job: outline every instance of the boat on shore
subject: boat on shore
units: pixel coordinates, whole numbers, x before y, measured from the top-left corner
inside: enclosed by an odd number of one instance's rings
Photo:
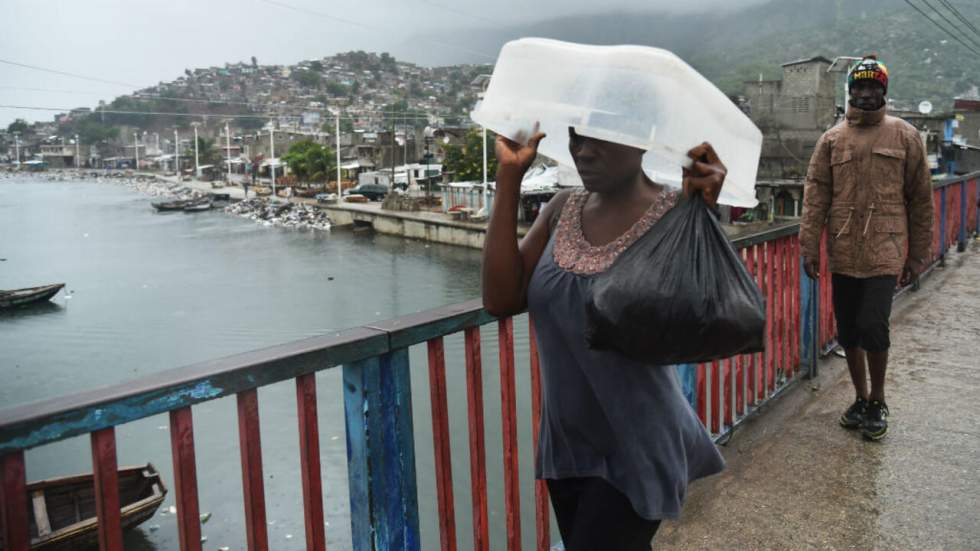
[[[185,212],[196,212],[209,210],[214,207],[212,201],[202,201],[185,205],[182,210]]]
[[[34,287],[10,290],[0,290],[0,309],[5,308],[11,308],[48,300],[57,294],[65,285],[64,283],[58,283]]]
[[[173,200],[169,201],[151,202],[152,206],[158,211],[179,211],[184,209],[192,201],[188,200]]]
[[[65,477],[54,478],[28,484],[26,488],[29,501],[30,550],[63,551],[94,548],[98,547],[98,525],[95,506],[94,475],[89,473]],[[143,466],[125,467],[118,470],[118,481],[121,522],[124,531],[135,527],[153,516],[164,500],[167,490],[159,474],[150,462]]]

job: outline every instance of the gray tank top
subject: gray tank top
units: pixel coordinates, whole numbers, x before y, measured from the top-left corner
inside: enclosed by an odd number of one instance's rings
[[[635,362],[616,352],[590,350],[585,341],[585,307],[595,275],[608,267],[618,254],[646,232],[676,198],[668,197],[656,204],[624,236],[605,247],[591,247],[582,236],[580,217],[587,193],[578,191],[567,200],[559,221],[533,273],[528,290],[528,306],[536,330],[542,377],[542,410],[536,471],[537,478],[601,477],[627,496],[636,512],[645,519],[678,518],[689,482],[719,472],[724,468],[724,460],[683,395],[674,366],[650,366]]]

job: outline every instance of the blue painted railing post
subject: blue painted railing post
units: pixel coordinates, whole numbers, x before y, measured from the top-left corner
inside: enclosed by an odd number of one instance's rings
[[[374,551],[391,550],[418,551],[420,546],[409,362],[408,349],[399,349],[383,355],[343,366],[344,393],[353,547],[354,551]]]
[[[946,195],[947,187],[942,187],[940,190],[940,217],[939,254],[939,267],[945,267],[945,255],[947,248],[946,223],[947,213],[947,208]]]
[[[960,219],[957,252],[961,253],[966,251],[967,227],[968,222],[967,213],[967,181],[964,180],[959,183],[961,200],[960,203]]]
[[[808,378],[814,378],[818,375],[819,341],[819,281],[812,279],[806,275],[803,256],[800,256],[800,298],[801,302],[799,314],[801,318],[800,344],[802,352],[800,356],[801,368],[807,368]]]

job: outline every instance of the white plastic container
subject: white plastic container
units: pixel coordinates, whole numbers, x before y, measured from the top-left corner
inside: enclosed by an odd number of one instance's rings
[[[676,187],[681,185],[683,166],[691,166],[685,152],[704,141],[710,142],[729,171],[719,201],[724,204],[753,208],[757,203],[754,188],[762,142],[762,132],[718,88],[674,54],[666,50],[640,46],[590,46],[547,39],[529,38],[508,42],[502,49],[484,98],[471,114],[473,121],[512,139],[527,138],[536,120],[548,135],[541,143],[538,152],[568,167],[575,167],[568,149],[568,127],[573,126],[578,134],[641,148],[647,151],[643,161],[644,171],[655,181]]]

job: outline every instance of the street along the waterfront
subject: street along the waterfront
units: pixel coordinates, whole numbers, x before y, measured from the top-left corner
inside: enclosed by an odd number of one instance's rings
[[[65,290],[45,306],[0,314],[0,408],[125,381],[149,373],[471,299],[479,295],[479,251],[346,230],[316,231],[268,227],[218,211],[198,213],[155,213],[148,197],[118,184],[83,181],[48,182],[42,176],[0,179],[0,274],[0,288],[19,288],[51,282],[67,282]],[[205,548],[245,548],[235,400],[225,399],[201,404],[194,409],[201,511],[212,514],[201,532],[208,538]],[[294,386],[282,383],[259,391],[270,543],[273,550],[305,548]],[[328,548],[349,549],[350,536],[341,370],[333,369],[318,374],[319,412]],[[412,348],[413,403],[423,549],[439,545],[425,348]],[[499,382],[495,346],[483,346],[491,540],[502,542],[505,528],[501,458]],[[463,343],[460,335],[445,339],[456,501],[470,503]],[[119,465],[154,463],[169,485],[172,480],[167,418],[161,415],[118,428]],[[30,451],[27,458],[29,480],[91,471],[89,440],[84,436]],[[172,493],[156,516],[126,536],[126,549],[160,550],[176,548],[176,518],[167,511],[174,502]],[[529,386],[526,319],[515,322],[520,440],[530,443]],[[525,527],[533,524],[531,446],[521,445],[522,509]],[[471,534],[469,508],[457,506],[458,533]],[[484,328],[484,343],[496,342],[493,324]],[[525,547],[532,547],[533,531],[524,531]],[[464,549],[471,545],[469,537],[458,538]]]

